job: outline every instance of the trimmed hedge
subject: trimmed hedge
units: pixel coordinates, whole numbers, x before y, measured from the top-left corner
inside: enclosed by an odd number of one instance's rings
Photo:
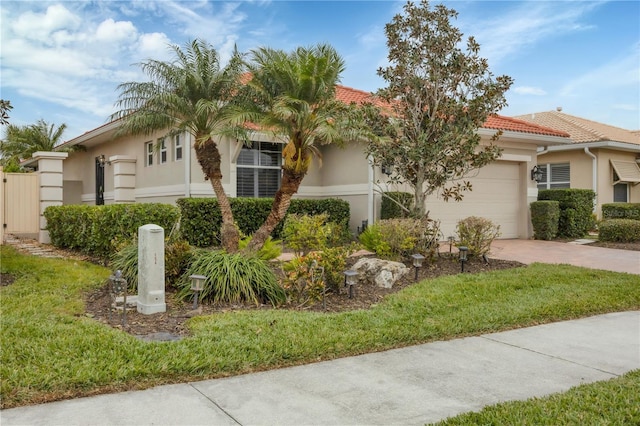
[[[640,220],[640,203],[609,203],[602,205],[602,215],[604,220],[609,219],[629,219]]]
[[[551,240],[557,236],[560,212],[559,202],[554,200],[543,200],[530,203],[531,217],[534,233],[534,238],[540,240]]]
[[[219,233],[222,219],[216,198],[184,198],[176,200],[181,213],[181,234],[192,246],[203,247],[217,246],[220,244]],[[231,198],[230,202],[236,223],[241,231],[246,235],[251,235],[262,225],[271,210],[273,202],[273,198]],[[317,215],[323,213],[328,213],[328,222],[334,222],[348,227],[350,216],[350,208],[348,202],[338,199],[293,199],[287,214],[298,214]],[[274,230],[272,237],[278,239],[282,238],[282,229],[285,219]]]
[[[413,200],[413,196],[411,193],[403,192],[385,192],[382,197],[381,208],[381,219],[403,218],[408,216],[407,212],[402,209],[397,203],[405,207],[410,210]]]
[[[640,220],[626,219],[609,219],[601,222],[599,228],[599,241],[624,242],[640,242]]]
[[[50,206],[45,209],[44,215],[47,220],[47,227],[53,246],[77,250],[90,255],[106,258],[113,254],[118,244],[132,239],[137,236],[138,228],[146,224],[155,224],[165,229],[165,234],[171,231],[179,216],[179,210],[173,205],[154,203],[142,203],[138,204],[120,204],[97,206],[82,205]]]
[[[560,214],[558,228],[558,236],[568,238],[582,238],[593,226],[593,218],[592,214],[595,195],[594,190],[582,189],[548,189],[546,190],[540,190],[538,196],[538,201],[551,200],[559,202]]]

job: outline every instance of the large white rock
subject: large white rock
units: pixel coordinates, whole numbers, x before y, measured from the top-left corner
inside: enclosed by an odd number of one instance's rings
[[[358,281],[363,282],[383,288],[392,288],[396,282],[410,272],[410,269],[402,263],[374,258],[362,258],[355,263],[352,269],[358,272]]]

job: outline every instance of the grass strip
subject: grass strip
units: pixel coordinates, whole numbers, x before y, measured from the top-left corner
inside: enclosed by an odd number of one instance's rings
[[[1,247],[1,272],[13,275],[17,281],[0,290],[0,392],[3,408],[104,392],[146,388],[154,385],[219,377],[342,357],[432,341],[510,329],[610,312],[640,309],[640,290],[638,276],[566,266],[534,264],[528,267],[489,273],[449,276],[423,282],[401,291],[369,310],[328,314],[283,310],[237,311],[193,318],[189,323],[193,336],[178,342],[144,342],[84,316],[82,293],[99,287],[110,274],[106,268],[73,260],[45,259],[21,255],[9,247]]]
[[[435,424],[439,426],[493,425],[547,425],[551,426],[614,425],[640,425],[640,370],[635,370],[615,379],[572,387],[569,391],[531,399],[524,401],[515,401],[502,403],[486,407],[479,412],[465,413]]]

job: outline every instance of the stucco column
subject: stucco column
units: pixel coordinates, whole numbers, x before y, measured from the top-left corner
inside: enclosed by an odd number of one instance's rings
[[[46,220],[43,214],[45,209],[50,206],[59,206],[63,205],[63,160],[68,157],[68,153],[56,152],[39,152],[34,153],[32,157],[37,160],[40,185],[40,219],[39,242],[46,244],[51,242],[48,231],[46,230],[47,224]]]
[[[117,155],[109,157],[109,163],[113,166],[114,186],[114,204],[125,203],[135,203],[136,171],[136,157]]]

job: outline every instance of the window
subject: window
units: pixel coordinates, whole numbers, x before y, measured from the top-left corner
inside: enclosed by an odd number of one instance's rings
[[[570,163],[562,163],[560,164],[545,164],[539,165],[539,168],[542,172],[542,179],[538,184],[538,189],[570,188]]]
[[[166,139],[162,138],[158,140],[159,150],[160,154],[159,155],[159,164],[163,164],[167,163],[167,152]]]
[[[619,184],[615,184],[613,188],[614,190],[613,198],[613,202],[624,202],[624,203],[628,202],[628,184],[626,183],[617,183]]]
[[[146,157],[145,164],[147,166],[152,166],[153,164],[153,156],[154,150],[153,143],[151,142],[146,142],[145,145],[145,159]]]
[[[237,161],[237,197],[273,197],[280,186],[282,158],[282,145],[278,143],[258,142],[252,142],[250,147],[246,146],[242,148]]]
[[[174,161],[181,161],[183,157],[183,148],[181,136],[180,134],[174,136],[174,142],[173,146],[174,150]]]

